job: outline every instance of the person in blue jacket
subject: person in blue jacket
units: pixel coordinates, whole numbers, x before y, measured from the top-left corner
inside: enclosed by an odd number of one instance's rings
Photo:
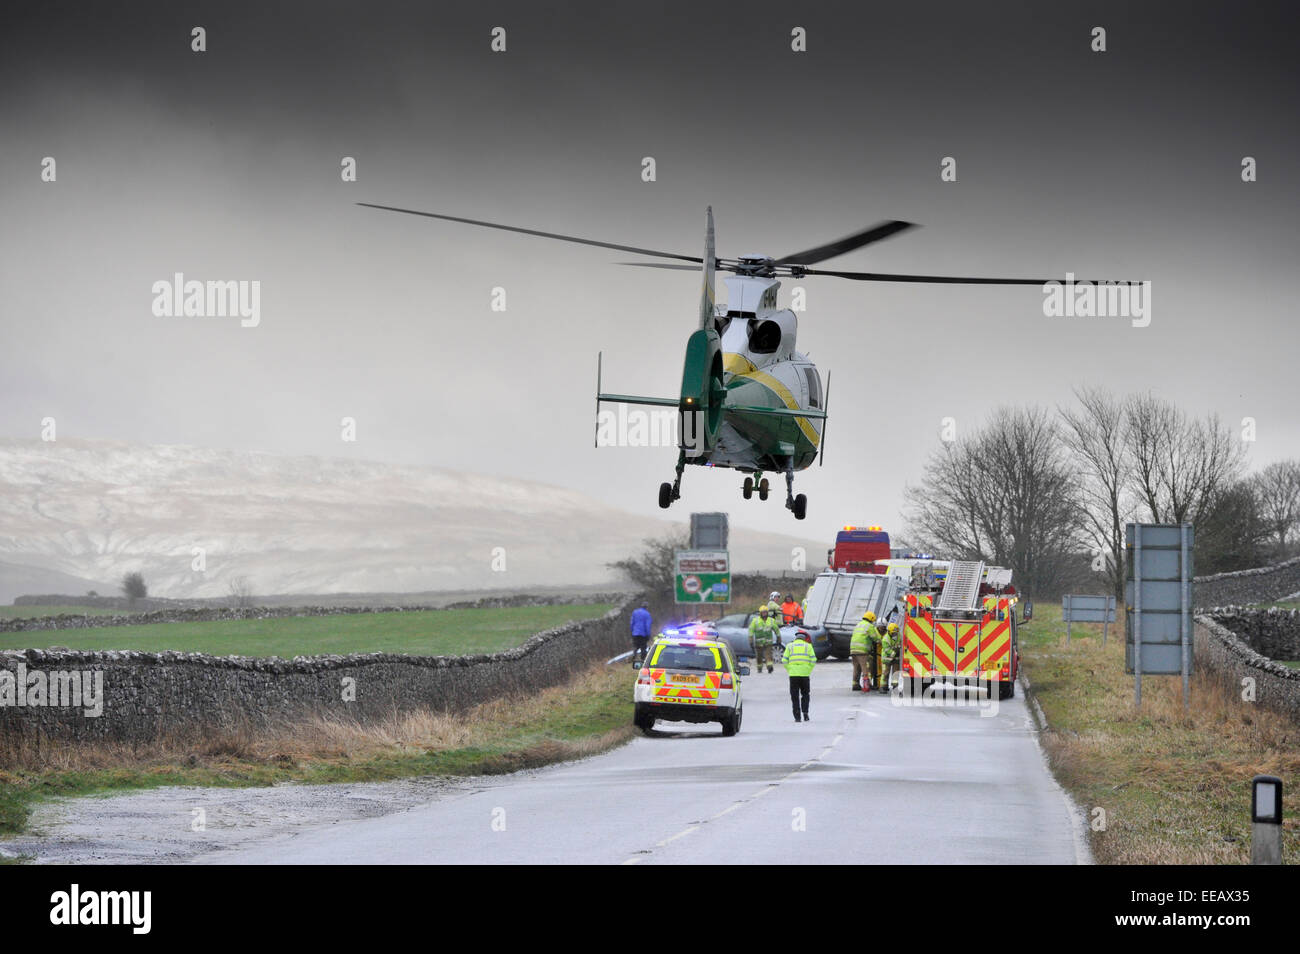
[[[631,635],[633,646],[631,664],[638,667],[645,661],[649,638],[652,632],[653,624],[652,617],[645,603],[642,603],[631,615]]]

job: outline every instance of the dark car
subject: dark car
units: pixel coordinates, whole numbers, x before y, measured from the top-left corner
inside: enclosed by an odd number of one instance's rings
[[[749,625],[756,612],[727,615],[717,620],[701,625],[710,626],[717,637],[726,641],[731,647],[734,655],[738,658],[753,658],[754,653],[749,634]],[[794,625],[781,626],[780,632],[782,641],[787,644],[793,641],[799,629],[805,629],[809,634],[818,660],[824,659],[831,651],[830,636],[824,627],[802,627]]]

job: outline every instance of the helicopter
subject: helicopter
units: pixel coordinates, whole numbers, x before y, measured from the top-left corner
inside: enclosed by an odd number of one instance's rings
[[[682,476],[688,464],[735,469],[746,474],[741,489],[743,498],[767,500],[772,487],[765,473],[785,475],[787,507],[799,521],[806,518],[807,495],[794,493],[794,474],[823,459],[830,386],[829,371],[824,391],[816,365],[796,348],[798,322],[794,311],[776,307],[781,277],[826,276],[858,281],[955,284],[1043,285],[1052,280],[938,276],[816,269],[811,266],[912,229],[914,223],[891,219],[833,242],[776,258],[756,253],[718,259],[712,208],[707,207],[704,252],[700,257],[423,211],[369,203],[356,203],[369,208],[414,215],[676,261],[672,262],[623,262],[619,265],[702,272],[703,281],[696,328],[687,339],[680,394],[675,397],[652,397],[602,392],[602,356],[598,354],[596,404],[598,422],[602,402],[676,408],[679,413],[679,449],[674,481],[661,483],[657,502],[664,510],[681,497]],[[715,303],[715,274],[726,271],[727,304],[720,306]]]

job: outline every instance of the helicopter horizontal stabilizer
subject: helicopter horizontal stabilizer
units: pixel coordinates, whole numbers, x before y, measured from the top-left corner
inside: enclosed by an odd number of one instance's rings
[[[680,408],[683,403],[683,399],[679,397],[657,397],[606,393],[602,391],[603,353],[598,353],[597,383],[596,396],[596,430],[594,440],[594,446],[599,447],[601,403],[614,403],[644,405],[669,408]]]
[[[679,398],[665,398],[641,396],[598,393],[597,398],[598,402],[607,402],[669,407],[678,407],[681,403]]]

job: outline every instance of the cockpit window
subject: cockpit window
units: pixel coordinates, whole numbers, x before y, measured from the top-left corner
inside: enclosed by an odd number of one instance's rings
[[[808,388],[809,402],[810,407],[820,409],[822,406],[822,394],[820,381],[814,366],[808,365],[803,368]]]

